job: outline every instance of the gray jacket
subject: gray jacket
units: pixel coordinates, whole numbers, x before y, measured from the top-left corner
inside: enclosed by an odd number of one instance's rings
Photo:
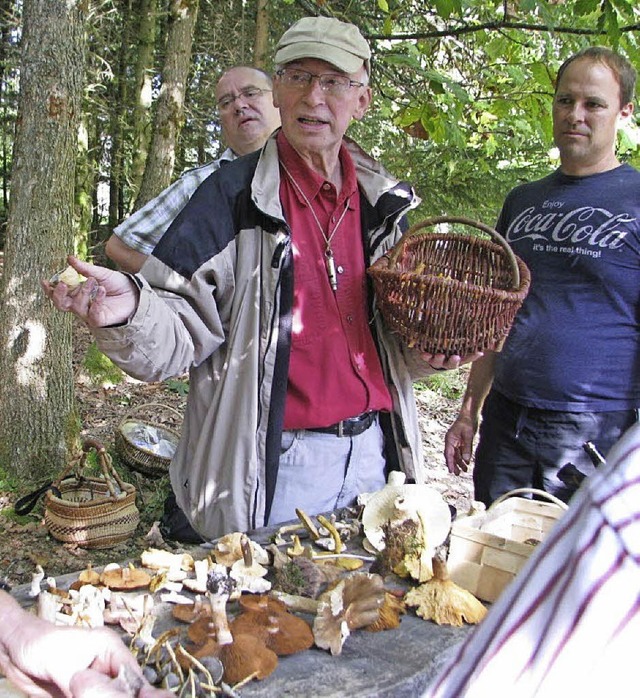
[[[148,381],[158,381],[190,371],[190,388],[180,443],[169,470],[177,501],[195,527],[207,539],[230,532],[250,530],[265,524],[277,474],[287,381],[293,292],[293,273],[289,230],[280,204],[277,147],[273,136],[261,151],[232,162],[206,179],[168,230],[136,278],[141,292],[136,314],[125,326],[95,330],[99,348],[132,376]],[[422,447],[412,383],[425,368],[386,331],[372,304],[373,330],[393,398],[394,411],[382,420],[390,446],[387,458],[391,468],[402,469],[408,477],[422,482]],[[368,265],[389,250],[401,235],[400,224],[404,213],[419,203],[410,187],[394,179],[352,141],[346,141],[356,167],[360,190],[364,249]]]

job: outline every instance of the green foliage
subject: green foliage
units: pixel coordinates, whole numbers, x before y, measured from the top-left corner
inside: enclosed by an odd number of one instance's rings
[[[181,396],[186,396],[189,392],[189,383],[188,379],[169,379],[164,382],[165,387],[171,392],[173,392]]]
[[[437,372],[416,385],[416,393],[427,389],[436,393],[449,400],[456,400],[461,399],[465,391],[468,375],[468,366],[461,369]]]
[[[358,24],[372,47],[374,103],[364,121],[353,125],[352,134],[393,173],[413,183],[423,200],[423,213],[461,213],[490,222],[495,218],[507,191],[520,181],[537,177],[557,165],[547,154],[552,144],[550,104],[555,74],[561,62],[574,51],[594,43],[614,47],[640,66],[639,34],[640,6],[631,0],[437,0],[425,4],[424,0],[273,0],[269,5],[269,44],[271,52],[283,31],[301,16],[316,14],[335,17]],[[92,8],[87,24],[89,42],[83,122],[87,127],[87,149],[82,153],[85,188],[78,194],[79,233],[104,230],[106,208],[97,209],[97,183],[111,182],[112,168],[118,167],[120,215],[126,215],[136,194],[132,176],[134,99],[137,95],[133,67],[139,54],[137,9],[109,0]],[[185,120],[176,161],[176,173],[216,157],[223,149],[215,100],[215,84],[222,71],[232,65],[252,62],[252,47],[255,34],[257,0],[200,3],[185,109]],[[1,123],[9,165],[14,126],[19,62],[12,43],[6,62],[4,79],[6,109]],[[167,29],[167,2],[158,2],[159,20],[153,64],[149,69],[154,100],[159,95]],[[639,144],[631,128],[620,136],[620,153],[632,164],[638,159]],[[109,156],[116,124],[123,126],[122,163],[112,163]],[[7,36],[18,36],[13,16],[3,18]],[[126,96],[126,108],[118,108],[120,95]],[[86,218],[91,205],[94,209],[93,221]]]
[[[15,477],[8,473],[3,470],[5,469],[0,468],[0,492],[12,491],[16,491],[20,488],[20,484]]]
[[[94,341],[89,347],[83,362],[83,366],[94,383],[102,385],[107,384],[118,385],[124,378],[124,374],[121,369],[117,366],[105,355],[99,351]]]

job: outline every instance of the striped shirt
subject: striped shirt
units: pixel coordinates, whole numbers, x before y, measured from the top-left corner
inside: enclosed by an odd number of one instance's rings
[[[628,430],[608,454],[607,462],[586,481],[573,499],[569,508],[515,579],[503,593],[482,622],[467,638],[422,698],[510,698],[572,696],[595,696],[609,698],[638,694],[637,679],[640,636],[640,424]]]
[[[187,171],[177,180],[141,208],[126,219],[113,230],[114,235],[121,239],[126,245],[146,255],[150,255],[157,243],[203,181],[219,168],[223,162],[231,161],[237,157],[229,147],[217,160],[202,166]]]

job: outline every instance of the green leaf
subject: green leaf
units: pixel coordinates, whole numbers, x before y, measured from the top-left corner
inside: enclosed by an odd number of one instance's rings
[[[379,8],[382,12],[389,13],[389,6],[387,0],[378,0],[378,6]]]
[[[453,0],[433,0],[438,14],[442,19],[449,19],[454,12],[455,8]]]
[[[597,11],[599,6],[599,0],[576,0],[576,1],[573,7],[573,10],[576,15],[585,15],[590,14]]]
[[[165,385],[168,390],[177,394],[184,397],[189,393],[189,381],[180,379],[170,379],[165,381]]]
[[[620,14],[629,18],[630,20],[634,18],[634,9],[632,4],[626,0],[611,0],[612,6],[616,8]]]

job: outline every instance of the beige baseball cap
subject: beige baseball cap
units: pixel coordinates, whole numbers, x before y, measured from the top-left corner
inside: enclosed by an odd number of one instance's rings
[[[333,18],[323,17],[305,17],[296,22],[283,34],[276,47],[275,64],[282,65],[304,58],[313,58],[326,61],[346,73],[356,73],[364,65],[369,74],[371,52],[368,43],[355,25],[343,22]]]

